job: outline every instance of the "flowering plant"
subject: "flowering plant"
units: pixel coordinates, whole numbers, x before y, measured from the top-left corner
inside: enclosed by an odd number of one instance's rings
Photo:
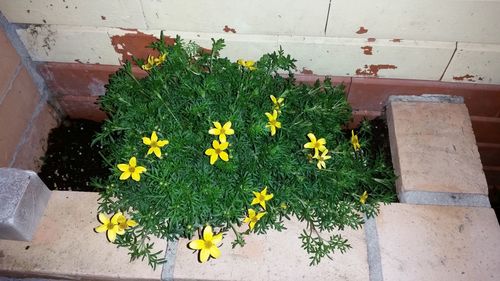
[[[159,253],[153,253],[149,237],[155,236],[170,240],[181,238],[192,239],[188,246],[199,251],[199,260],[203,262],[221,255],[218,246],[226,231],[234,231],[237,237],[232,246],[244,245],[244,237],[254,232],[262,234],[271,229],[284,230],[283,221],[293,215],[308,224],[301,237],[302,246],[310,255],[312,265],[337,250],[343,252],[351,246],[339,233],[322,238],[318,232],[360,227],[366,218],[376,214],[380,203],[393,200],[394,174],[379,153],[371,153],[368,149],[371,137],[368,126],[362,126],[356,133],[342,130],[351,117],[351,110],[346,100],[342,85],[333,86],[329,78],[312,86],[297,85],[293,76],[294,60],[281,50],[261,57],[258,61],[240,60],[233,62],[219,55],[224,46],[224,40],[214,40],[211,51],[202,50],[194,43],[176,39],[175,44],[167,46],[161,38],[150,46],[160,55],[134,61],[148,74],[142,80],[133,75],[131,63],[127,63],[111,77],[106,93],[100,100],[101,107],[109,116],[95,140],[103,146],[102,153],[112,172],[110,176],[95,183],[100,190],[100,213],[127,213],[135,222],[124,229],[116,227],[117,219],[107,219],[101,215],[103,226],[97,230],[110,232],[115,243],[129,248],[132,258],[147,258],[152,267],[162,262]],[[247,225],[247,230],[241,233],[236,226]]]

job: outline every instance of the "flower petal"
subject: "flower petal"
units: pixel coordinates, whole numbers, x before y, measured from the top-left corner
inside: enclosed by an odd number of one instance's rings
[[[156,142],[158,139],[157,135],[155,131],[153,131],[151,136],[151,140],[152,142]]]
[[[225,129],[225,134],[228,135],[233,135],[234,134],[234,130],[230,128],[226,130]]]
[[[211,155],[215,154],[215,150],[212,148],[210,148],[206,150],[205,153],[207,155]]]
[[[154,147],[150,147],[148,150],[147,155],[149,155],[153,153],[154,149]]]
[[[118,212],[114,214],[111,219],[111,223],[115,225],[118,224],[118,220],[122,217],[123,217],[123,214],[120,212]]]
[[[228,148],[229,144],[228,142],[223,142],[219,145],[219,149],[222,150],[224,150]]]
[[[159,147],[155,147],[154,149],[153,147],[153,151],[155,155],[159,158],[161,158],[161,151]]]
[[[203,233],[203,240],[207,241],[211,241],[213,237],[212,227],[208,225],[204,228]]]
[[[258,214],[257,214],[256,218],[257,216],[257,220],[260,220],[266,213],[267,212],[262,212]]]
[[[219,137],[221,144],[224,143],[226,143],[226,139],[227,141],[226,136],[225,134],[220,134]]]
[[[248,209],[248,214],[249,218],[250,218],[254,217],[256,213],[255,210],[251,209]]]
[[[132,174],[128,171],[124,171],[120,176],[119,180],[120,178],[120,180],[124,180],[128,179],[131,175]]]
[[[227,162],[229,159],[228,153],[224,151],[220,152],[219,156],[222,160]]]
[[[216,245],[220,243],[222,241],[223,235],[224,234],[220,233],[218,234],[213,236],[212,241],[213,244]]]
[[[252,230],[254,227],[256,223],[255,221],[251,221],[249,224],[249,228]]]
[[[146,168],[141,166],[137,166],[135,169],[135,172],[138,173],[142,173],[148,170]]]
[[[127,164],[118,164],[117,166],[119,170],[123,172],[128,171],[129,167],[129,165]]]
[[[136,157],[131,157],[129,161],[129,165],[133,167],[134,167],[138,164],[137,163]]]
[[[271,134],[273,137],[276,133],[276,127],[274,126],[270,126],[271,130]]]
[[[213,165],[214,165],[214,164],[217,160],[218,159],[218,155],[215,153],[211,155],[210,158],[210,164]]]
[[[214,149],[218,149],[220,145],[220,144],[217,140],[213,140],[212,145],[212,146]]]
[[[151,139],[147,137],[143,137],[142,140],[145,145],[150,145],[151,143]]]
[[[138,182],[139,180],[140,182],[140,173],[136,172],[135,172],[133,173],[132,174],[132,178],[133,180]]]
[[[214,135],[218,135],[220,134],[220,130],[215,128],[211,128],[208,132],[209,134]]]
[[[131,219],[127,220],[127,225],[130,227],[134,227],[138,225],[138,223],[134,220]]]
[[[219,122],[215,121],[217,122],[213,122],[214,126],[220,131],[220,130],[222,127],[222,126]]]
[[[99,221],[104,224],[106,224],[110,222],[109,218],[103,213],[99,213],[98,216]]]
[[[162,147],[169,144],[169,141],[167,140],[161,140],[157,142],[157,146],[160,147]]]
[[[266,112],[265,114],[270,122],[271,121],[274,119],[272,119],[273,117],[270,113]]]
[[[224,131],[226,131],[230,129],[232,125],[232,122],[231,121],[227,121],[223,126]]]
[[[310,140],[312,143],[316,142],[316,138],[314,134],[312,133],[308,133],[307,135]]]
[[[105,224],[103,224],[93,229],[95,230],[95,231],[99,233],[105,232],[107,229],[107,225]]]
[[[203,248],[205,244],[205,242],[203,240],[199,239],[198,240],[194,240],[189,243],[188,246],[190,248],[194,250],[199,250]]]
[[[208,249],[202,248],[200,252],[200,254],[199,258],[201,263],[203,263],[207,261],[210,255],[210,250]]]
[[[107,237],[110,242],[114,242],[116,238],[116,232],[115,228],[108,230],[107,233]]]
[[[217,258],[220,257],[221,253],[221,252],[216,246],[212,246],[210,249],[210,254],[213,258]]]
[[[317,140],[318,143],[322,145],[325,145],[326,144],[326,140],[323,138],[321,138]]]

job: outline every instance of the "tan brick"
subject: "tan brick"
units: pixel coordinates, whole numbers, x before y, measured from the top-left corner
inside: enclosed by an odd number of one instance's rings
[[[378,233],[383,279],[385,281],[398,280],[414,281],[471,280],[497,280],[500,275],[500,232],[500,228],[493,209],[487,208],[473,208],[442,206],[435,206],[400,204],[382,205],[380,214],[376,219],[376,225]]]
[[[456,193],[483,195],[487,195],[487,186],[472,128],[466,105],[462,104],[429,102],[391,102],[387,109],[387,115],[392,154],[395,171],[399,177],[396,183],[400,199],[403,193],[412,192]]]
[[[28,73],[23,67],[15,79],[10,90],[6,95],[0,107],[0,166],[7,166],[11,160],[13,153],[29,123],[32,117],[34,110],[40,99],[37,89],[33,82],[31,77]]]
[[[12,46],[9,40],[6,36],[2,28],[0,26],[0,49],[2,52],[2,56],[0,60],[0,102],[5,95],[17,69],[20,63],[20,58],[15,50]]]
[[[50,130],[57,126],[60,119],[50,105],[45,104],[42,109],[33,121],[31,129],[25,143],[21,147],[17,154],[13,167],[23,169],[31,170],[39,172],[43,161],[41,158],[44,155],[47,148],[47,141]]]
[[[188,240],[182,239],[178,244],[173,273],[174,280],[318,280],[369,280],[367,257],[367,248],[365,240],[364,230],[353,231],[349,230],[343,233],[353,247],[344,254],[336,253],[332,255],[333,261],[325,257],[318,266],[309,266],[308,254],[300,247],[301,242],[298,237],[305,227],[305,223],[300,223],[295,220],[284,223],[287,229],[280,232],[273,230],[264,235],[253,234],[247,237],[245,246],[232,248],[231,243],[235,237],[231,231],[224,237],[222,246],[220,247],[222,254],[218,259],[212,259],[203,264],[198,263],[197,254],[187,248]]]
[[[25,275],[37,277],[43,276],[51,278],[98,280],[114,280],[118,279],[133,280],[160,280],[161,272],[161,265],[154,271],[148,266],[147,261],[139,261],[129,262],[130,257],[126,248],[118,248],[113,244],[108,242],[104,233],[94,233],[93,228],[101,224],[97,221],[97,201],[99,197],[98,193],[53,191],[40,225],[31,242],[0,240],[0,248],[3,252],[0,256],[0,272],[4,275]],[[155,250],[165,249],[167,243],[157,239],[155,239]]]

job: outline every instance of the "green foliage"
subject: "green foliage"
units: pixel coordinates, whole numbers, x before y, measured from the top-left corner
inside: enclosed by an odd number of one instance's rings
[[[103,146],[103,154],[112,171],[112,176],[97,182],[101,195],[100,211],[110,213],[120,210],[133,217],[139,224],[117,239],[118,246],[129,247],[132,258],[147,258],[152,266],[162,262],[157,253],[151,253],[148,237],[155,236],[172,240],[182,237],[191,239],[195,232],[208,224],[222,232],[232,230],[237,234],[233,245],[244,245],[244,236],[251,232],[264,233],[270,229],[283,230],[283,220],[293,216],[308,223],[308,228],[301,236],[302,246],[311,256],[311,264],[315,264],[336,250],[343,252],[351,247],[341,235],[326,232],[360,227],[364,221],[364,215],[372,216],[377,213],[379,203],[393,200],[394,175],[381,156],[367,151],[370,139],[369,128],[364,127],[359,131],[361,150],[355,152],[350,142],[350,133],[342,130],[351,117],[351,110],[345,98],[343,85],[334,86],[329,79],[311,86],[296,85],[292,72],[295,60],[281,50],[263,56],[255,65],[253,71],[218,55],[225,45],[223,40],[214,40],[211,52],[203,51],[195,44],[177,39],[174,45],[166,46],[161,39],[150,46],[163,54],[168,54],[165,62],[153,67],[143,79],[136,78],[129,63],[112,76],[105,95],[100,100],[101,107],[108,115],[102,133],[94,140]],[[215,121],[223,123],[231,121],[236,134],[228,136],[230,160],[226,163],[220,159],[212,166],[204,152],[217,137],[207,133]],[[260,209],[250,205],[254,191],[261,191],[266,185],[274,196],[267,204],[266,214],[251,231],[237,232],[249,208]],[[326,169],[317,169],[316,160],[307,157],[313,150],[303,148],[308,141],[307,134],[312,132],[319,138],[325,138],[332,158],[326,161]],[[148,168],[139,181],[119,180],[120,172],[116,164],[125,163],[133,156],[137,157],[138,165]],[[285,98],[278,120],[283,124],[274,137],[270,134],[265,113],[274,111],[270,95]],[[154,154],[146,155],[149,147],[142,143],[142,137],[150,137],[152,131],[156,131],[160,140],[168,139],[170,143],[161,149],[163,156],[160,160]],[[365,204],[360,203],[360,197],[366,190],[370,196]],[[141,66],[145,61],[137,60]]]

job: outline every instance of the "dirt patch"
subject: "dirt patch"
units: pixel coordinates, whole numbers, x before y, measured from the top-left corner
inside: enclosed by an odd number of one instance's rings
[[[101,128],[101,123],[87,120],[77,119],[67,119],[62,122],[60,126],[52,130],[48,138],[48,146],[47,151],[43,159],[44,163],[39,174],[40,177],[50,190],[95,191],[91,184],[92,178],[103,177],[109,176],[109,167],[107,167],[98,152],[101,148],[96,145],[91,148],[91,143],[94,136]]]

